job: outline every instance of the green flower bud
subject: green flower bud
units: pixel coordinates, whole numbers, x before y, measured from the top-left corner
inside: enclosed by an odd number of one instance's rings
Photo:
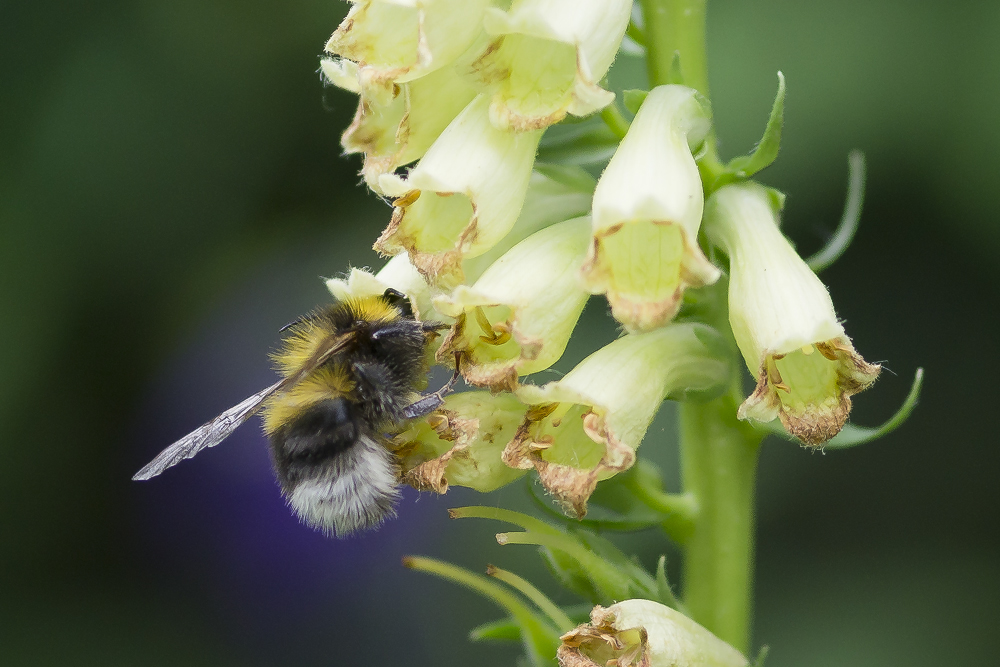
[[[388,89],[395,83],[406,83],[451,63],[470,47],[482,30],[482,17],[489,0],[352,0],[353,7],[325,46],[328,52],[358,63],[362,90],[376,85]]]
[[[869,364],[857,353],[837,318],[827,289],[782,235],[778,227],[779,197],[762,186],[750,182],[722,187],[708,199],[705,216],[706,236],[729,255],[731,276],[729,287],[730,325],[747,366],[757,381],[756,389],[739,408],[738,418],[768,422],[777,417],[788,431],[807,445],[819,446],[839,432],[850,414],[852,395],[872,385],[881,370],[879,364]]]
[[[514,390],[518,376],[533,373],[550,367],[562,354],[590,294],[580,284],[578,273],[586,254],[590,236],[590,218],[582,217],[560,223],[539,231],[522,241],[496,261],[472,286],[459,285],[450,296],[439,296],[434,299],[435,309],[458,320],[437,353],[440,360],[452,358],[455,352],[462,352],[461,370],[466,380],[475,385],[488,386],[494,390]]]
[[[628,0],[514,0],[509,11],[492,8],[486,10],[483,27],[494,39],[473,66],[491,93],[490,118],[498,128],[519,131],[541,129],[561,120],[568,113],[578,116],[588,115],[610,104],[615,95],[597,85],[612,64],[629,21],[632,2]]]
[[[646,333],[626,335],[592,354],[560,380],[542,386],[522,385],[515,392],[523,402],[532,406],[516,435],[503,452],[503,461],[515,468],[536,468],[544,486],[566,510],[582,518],[586,513],[586,504],[598,481],[627,469],[636,461],[634,453],[664,398],[671,395],[695,393],[710,395],[728,384],[731,374],[729,365],[719,353],[723,345],[720,335],[708,326],[697,324],[677,324]]]
[[[710,128],[710,117],[696,91],[682,86],[668,85],[654,88],[645,99],[627,133],[596,186],[593,203],[593,243],[582,275],[592,292],[606,294],[615,317],[630,331],[645,331],[661,326],[677,314],[685,288],[715,283],[721,273],[704,257],[697,240],[704,202],[702,183],[692,152],[704,139]]]
[[[391,221],[374,247],[387,256],[407,251],[413,264],[432,284],[450,287],[463,281],[462,259],[485,253],[511,230],[523,205],[541,131],[513,133],[495,129],[488,119],[488,99],[481,95],[469,104],[444,131],[405,179],[393,174],[383,174],[379,180],[380,188],[386,195],[397,198]]]
[[[603,667],[614,664],[618,667],[745,667],[750,663],[740,652],[682,613],[653,601],[632,598],[606,608],[597,606],[591,611],[591,623],[581,625],[561,637],[561,645],[556,654],[560,667]]]
[[[482,391],[453,394],[445,398],[445,405],[426,419],[417,423],[394,439],[403,470],[403,481],[417,489],[445,493],[450,485],[469,487],[481,492],[488,492],[505,485],[523,475],[525,471],[511,468],[502,461],[501,454],[505,444],[512,438],[523,419],[526,408],[513,394],[492,395]]]

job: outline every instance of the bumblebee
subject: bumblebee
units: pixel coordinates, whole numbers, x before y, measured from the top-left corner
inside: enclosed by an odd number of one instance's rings
[[[286,333],[279,351],[272,356],[283,379],[241,402],[166,448],[132,478],[145,481],[205,449],[219,444],[255,413],[262,411],[276,477],[288,504],[304,523],[336,537],[376,525],[394,515],[398,492],[398,461],[387,447],[388,439],[409,420],[422,417],[438,409],[458,378],[458,371],[440,391],[422,396],[418,389],[427,383],[427,344],[446,324],[416,321],[407,297],[391,288],[380,295],[342,301],[310,313],[281,329]]]

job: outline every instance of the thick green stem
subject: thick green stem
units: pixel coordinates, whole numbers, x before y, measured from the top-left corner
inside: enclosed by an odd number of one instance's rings
[[[707,403],[683,403],[680,408],[680,420],[682,481],[685,492],[694,495],[698,505],[693,531],[685,544],[684,601],[693,618],[724,640],[745,653],[748,649],[752,593],[755,473],[761,435],[736,418],[737,401],[731,394]]]
[[[674,54],[679,53],[681,70],[686,84],[702,93],[705,97],[709,96],[705,42],[707,0],[640,0],[644,21],[643,32],[646,44],[648,78],[652,86],[668,83]]]
[[[742,396],[738,381],[727,395],[706,403],[682,402],[680,409],[680,440],[683,495],[694,498],[693,528],[685,541],[684,600],[691,617],[746,654],[749,647],[750,614],[752,605],[753,515],[756,464],[761,436],[735,417]],[[706,40],[706,0],[642,0],[647,69],[650,87],[669,83],[676,53],[684,83],[709,98]],[[728,330],[725,284],[721,283],[702,291],[717,298],[706,300],[704,320],[724,331]],[[709,136],[698,167],[710,183],[722,166],[716,151],[714,134]],[[733,364],[742,364],[733,345]]]

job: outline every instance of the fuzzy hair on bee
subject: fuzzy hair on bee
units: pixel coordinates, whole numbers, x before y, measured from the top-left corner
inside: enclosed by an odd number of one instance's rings
[[[446,324],[416,321],[406,296],[390,288],[381,295],[345,300],[317,310],[286,326],[281,348],[272,356],[282,380],[254,395],[172,444],[132,478],[145,481],[204,449],[219,444],[252,415],[261,410],[277,481],[291,508],[303,522],[330,535],[342,536],[376,526],[394,514],[399,495],[398,459],[387,447],[388,440],[411,420],[428,415],[440,406],[458,378],[458,371],[443,389],[425,396],[418,392],[426,386],[428,370],[428,342]]]

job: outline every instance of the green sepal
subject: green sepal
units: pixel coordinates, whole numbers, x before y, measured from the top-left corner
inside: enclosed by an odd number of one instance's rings
[[[767,658],[769,651],[769,646],[765,645],[760,648],[756,657],[752,663],[750,667],[764,667],[765,659]]]
[[[633,114],[637,113],[643,102],[648,94],[649,90],[637,89],[629,89],[623,91],[622,96],[624,107]]]
[[[763,136],[758,144],[749,155],[734,158],[725,166],[725,173],[720,176],[720,180],[712,189],[716,189],[725,183],[748,179],[774,162],[777,157],[780,147],[783,122],[783,112],[785,92],[785,81],[783,75],[779,70],[778,74],[779,84],[778,89]]]
[[[907,397],[901,406],[891,418],[878,427],[862,427],[847,423],[839,433],[821,446],[822,450],[831,450],[844,449],[867,443],[889,434],[900,426],[907,420],[917,404],[922,386],[924,372],[924,368],[918,368],[915,373],[914,379]],[[759,425],[759,428],[767,432],[781,437],[787,440],[798,443],[799,441],[785,430],[778,420]]]
[[[835,232],[821,250],[805,260],[813,271],[817,273],[830,266],[844,253],[851,243],[858,228],[864,199],[866,170],[864,154],[858,150],[852,150],[848,157],[849,171],[848,185],[842,217]]]
[[[657,595],[656,600],[663,604],[683,613],[689,615],[688,611],[681,601],[676,596],[666,576],[666,555],[661,555],[658,561],[655,578]]]

